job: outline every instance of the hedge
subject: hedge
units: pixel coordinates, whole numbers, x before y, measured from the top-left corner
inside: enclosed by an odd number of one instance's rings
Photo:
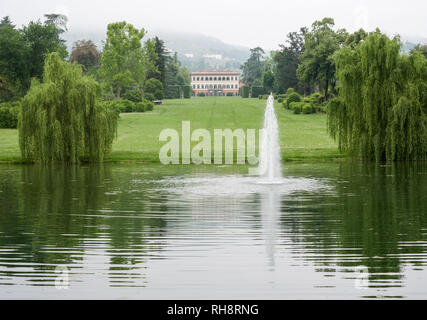
[[[181,86],[176,85],[167,86],[167,87],[165,91],[165,95],[166,99],[180,99],[182,96],[182,91]]]
[[[192,95],[192,87],[190,86],[185,86],[184,85],[183,90],[184,99],[190,99]]]
[[[251,97],[254,98],[258,97],[260,95],[264,95],[266,93],[263,87],[259,86],[253,86],[251,89]]]
[[[241,89],[241,94],[242,98],[249,98],[249,94],[250,88],[247,86],[242,86]]]

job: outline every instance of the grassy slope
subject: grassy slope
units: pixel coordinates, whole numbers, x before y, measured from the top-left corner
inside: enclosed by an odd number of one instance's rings
[[[339,153],[336,142],[328,136],[326,129],[326,114],[314,114],[306,115],[302,114],[296,115],[290,111],[283,108],[280,104],[276,103],[276,108],[278,117],[280,134],[280,142],[283,160],[303,160],[307,159],[314,160],[343,158],[345,155]]]
[[[166,128],[171,128],[181,132],[181,124],[183,120],[190,120],[192,130],[199,128],[214,129],[239,128],[246,129],[250,128],[257,129],[262,125],[266,100],[219,97],[221,98],[201,98],[189,100],[167,100],[164,105],[155,107],[154,112],[139,114],[122,114],[119,121],[118,137],[113,145],[113,151],[107,160],[116,161],[158,161],[158,153],[163,143],[159,143],[159,133]],[[342,157],[337,150],[336,144],[326,135],[326,116],[321,114],[309,115],[294,115],[290,112],[282,108],[280,104],[276,103],[280,127],[281,147],[283,160],[301,160],[332,159]],[[0,130],[0,162],[19,161],[20,157],[17,134],[17,130]]]

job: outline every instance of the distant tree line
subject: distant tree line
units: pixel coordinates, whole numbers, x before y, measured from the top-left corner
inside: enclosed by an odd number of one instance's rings
[[[55,14],[46,14],[44,21],[34,21],[18,29],[8,17],[4,17],[0,23],[0,102],[15,101],[21,99],[29,90],[32,79],[42,80],[45,61],[48,54],[57,51],[62,59],[81,65],[84,74],[93,77],[101,84],[105,98],[109,100],[113,94],[119,100],[128,90],[139,90],[142,98],[148,98],[148,100],[163,99],[169,86],[186,86],[190,84],[190,78],[188,70],[181,66],[176,53],[172,55],[166,49],[163,41],[157,37],[143,41],[146,34],[145,29],[139,30],[125,22],[113,23],[108,26],[107,38],[101,51],[91,40],[82,39],[75,42],[71,54],[67,52],[66,43],[61,37],[67,30],[67,16]],[[162,89],[158,90],[161,83]]]

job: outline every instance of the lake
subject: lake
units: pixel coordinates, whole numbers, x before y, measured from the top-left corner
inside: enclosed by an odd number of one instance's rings
[[[381,166],[373,163],[345,162],[342,163],[284,163],[284,182],[276,185],[264,184],[256,178],[247,176],[248,168],[244,166],[169,166],[138,164],[115,164],[99,166],[0,166],[0,299],[310,299],[427,298],[427,163],[406,163]]]

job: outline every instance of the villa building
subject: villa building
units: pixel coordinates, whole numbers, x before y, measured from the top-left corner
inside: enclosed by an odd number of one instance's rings
[[[203,70],[191,73],[191,86],[196,97],[202,93],[207,96],[223,96],[230,95],[237,96],[239,95],[240,81],[240,73],[227,70]]]

